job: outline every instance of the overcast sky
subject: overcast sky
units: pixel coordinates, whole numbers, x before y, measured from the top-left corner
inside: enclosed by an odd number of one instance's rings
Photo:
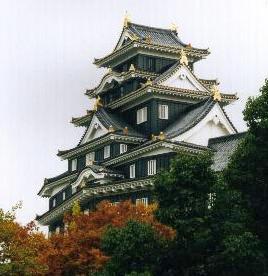
[[[0,0],[0,173],[0,208],[8,209],[19,200],[23,200],[23,208],[18,214],[19,221],[25,223],[34,218],[36,213],[41,214],[48,209],[48,200],[39,198],[37,194],[43,183],[43,178],[55,176],[67,169],[66,161],[60,161],[56,154],[58,149],[67,149],[76,146],[84,129],[73,127],[69,122],[72,116],[82,115],[89,106],[89,101],[84,95],[85,89],[94,87],[106,70],[97,69],[92,63],[94,57],[99,58],[110,52],[114,47],[121,32],[123,19],[126,9],[131,16],[133,22],[160,27],[169,27],[172,22],[178,25],[179,35],[183,41],[196,47],[205,48],[209,47],[212,53],[208,58],[196,65],[196,74],[204,78],[219,78],[221,90],[228,93],[237,92],[241,100],[226,109],[239,130],[245,129],[241,112],[249,95],[257,95],[259,89],[268,75],[268,0],[190,0],[186,1],[176,0],[134,0],[16,0]]]

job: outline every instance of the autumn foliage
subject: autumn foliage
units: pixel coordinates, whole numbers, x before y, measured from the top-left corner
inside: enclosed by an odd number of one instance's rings
[[[175,235],[174,230],[160,223],[154,218],[153,213],[156,209],[156,205],[150,205],[147,207],[143,205],[133,205],[130,201],[122,202],[116,205],[113,205],[107,201],[103,201],[98,205],[95,210],[87,214],[82,213],[76,205],[72,214],[66,214],[64,221],[68,226],[67,230],[63,233],[53,235],[50,239],[50,247],[42,257],[42,261],[48,265],[49,269],[46,275],[59,275],[76,273],[77,274],[89,273],[101,270],[110,258],[104,254],[100,248],[101,238],[108,226],[112,226],[120,228],[125,226],[127,222],[131,220],[149,224],[160,236],[171,240]]]
[[[33,222],[25,226],[22,226],[13,220],[15,219],[15,213],[14,213],[17,206],[10,212],[5,212],[0,208],[0,275],[44,275],[45,271],[47,271],[47,266],[40,257],[48,248],[49,242],[42,233],[38,232],[36,227]]]

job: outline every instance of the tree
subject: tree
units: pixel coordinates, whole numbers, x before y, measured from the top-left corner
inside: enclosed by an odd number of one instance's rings
[[[191,275],[194,273],[201,272],[206,261],[206,257],[208,254],[208,245],[210,241],[210,230],[208,222],[208,210],[207,206],[209,198],[210,188],[215,181],[215,176],[210,167],[212,163],[210,155],[206,154],[195,155],[191,155],[181,152],[176,159],[173,160],[169,172],[164,172],[156,179],[155,186],[155,192],[156,198],[159,204],[159,208],[156,212],[157,218],[162,222],[176,229],[177,233],[176,243],[172,249],[173,253],[173,258],[176,262],[173,269],[178,275]]]
[[[264,275],[266,267],[265,258],[258,237],[251,232],[249,226],[252,220],[249,212],[243,205],[242,197],[240,192],[229,187],[220,176],[220,178],[212,187],[211,191],[213,198],[209,216],[211,233],[211,242],[209,246],[210,251],[206,263],[206,270],[209,275],[250,276]]]
[[[119,203],[118,205],[113,205],[105,200],[96,206],[96,210],[92,211],[88,214],[81,213],[76,206],[74,214],[66,214],[64,221],[69,227],[65,233],[51,235],[51,247],[44,256],[44,262],[47,263],[49,268],[48,275],[72,275],[75,273],[93,273],[101,270],[110,258],[100,248],[101,237],[109,225],[120,228],[125,226],[129,220],[133,220],[150,224],[161,236],[174,237],[174,231],[170,228],[161,224],[154,218],[153,213],[156,207],[154,204],[147,207],[141,205],[135,206],[128,201]]]
[[[170,255],[172,260],[176,260],[176,262],[170,262],[173,273],[172,275],[228,275],[232,276],[245,275],[262,275],[265,271],[265,262],[258,238],[251,232],[248,226],[251,220],[250,212],[242,204],[243,201],[240,192],[230,188],[223,180],[221,176],[214,173],[211,169],[212,160],[210,154],[188,155],[190,154],[179,153],[176,159],[172,162],[171,167],[169,172],[165,172],[157,178],[155,185],[155,194],[159,204],[159,208],[155,213],[160,222],[165,223],[177,230],[176,241],[170,249]]]
[[[152,226],[147,223],[143,223],[131,220],[122,228],[109,227],[102,238],[102,248],[107,255],[112,257],[111,258],[105,267],[105,272],[109,275],[115,275],[119,276],[130,275],[163,275],[164,271],[163,270],[164,265],[162,261],[168,247],[168,240],[164,238],[155,231]]]
[[[48,243],[43,234],[37,231],[37,228],[33,222],[28,224],[27,226],[22,226],[15,221],[15,213],[16,209],[21,207],[18,205],[12,208],[13,211],[5,212],[0,208],[0,275],[43,275],[47,271],[47,267],[39,256],[47,249]]]
[[[268,80],[266,80],[264,85],[260,90],[260,95],[255,98],[249,98],[244,111],[244,118],[249,128],[247,135],[232,157],[228,167],[225,172],[225,178],[229,185],[242,192],[243,198],[248,208],[252,211],[253,219],[252,227],[254,231],[263,241],[266,245],[266,249],[268,252]]]

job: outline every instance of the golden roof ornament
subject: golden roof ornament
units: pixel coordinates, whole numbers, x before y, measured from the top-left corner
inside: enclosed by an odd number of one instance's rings
[[[135,67],[132,63],[129,68],[129,71],[133,71],[134,72],[135,71]]]
[[[147,78],[147,80],[145,84],[147,86],[152,85],[152,82],[150,78]]]
[[[151,136],[151,140],[154,141],[156,140],[156,137],[153,133]]]
[[[115,130],[113,126],[111,125],[110,124],[108,131],[109,132],[114,132]]]
[[[124,19],[124,27],[127,28],[131,22],[131,20],[130,16],[127,11],[126,11]]]
[[[212,96],[214,101],[221,101],[222,97],[221,99],[221,93],[220,93],[218,85],[215,85],[215,83],[212,87],[211,92],[212,90]]]
[[[130,33],[129,30],[126,34],[126,38],[127,37],[132,41],[138,41],[139,39],[139,38],[136,34],[132,33]]]
[[[158,137],[160,141],[161,140],[164,140],[166,137],[164,133],[164,132],[161,131]]]
[[[147,37],[146,35],[145,41],[146,43],[151,44],[152,42],[152,38],[149,34]]]
[[[171,31],[178,32],[178,28],[176,24],[175,23],[171,23],[170,28]]]
[[[182,64],[183,64],[187,66],[188,64],[188,60],[187,56],[184,51],[185,50],[181,49],[180,54],[180,60],[179,60],[181,65]]]
[[[124,127],[123,132],[124,135],[128,135],[128,127],[126,127],[128,126]]]
[[[95,101],[93,110],[96,111],[100,108],[103,107],[103,104],[102,104],[100,96],[98,96]]]

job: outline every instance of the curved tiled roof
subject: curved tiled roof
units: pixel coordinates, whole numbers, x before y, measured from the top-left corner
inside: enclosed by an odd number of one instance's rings
[[[125,122],[121,117],[116,114],[109,111],[106,109],[102,108],[96,112],[96,115],[103,125],[107,128],[108,128],[111,126],[113,126],[114,130],[118,133],[122,133],[124,128],[127,127],[128,127],[128,134],[133,136],[140,137],[144,137],[144,135],[135,130],[132,126]]]
[[[212,169],[216,171],[221,171],[226,168],[230,159],[230,158],[237,148],[239,144],[245,136],[247,132],[240,132],[242,133],[238,133],[209,139],[208,147],[214,150],[215,152],[213,156],[213,162]]]
[[[150,38],[153,44],[162,45],[176,46],[180,47],[184,47],[187,45],[181,41],[178,37],[176,32],[172,30],[152,27],[137,24],[131,23],[130,22],[128,29],[133,33],[139,37],[140,39],[144,39]]]
[[[215,104],[217,102],[213,101],[209,96],[209,98],[196,104],[191,105],[185,112],[185,113],[180,116],[180,118],[164,130],[164,133],[168,136],[166,137],[171,138],[178,135],[183,133],[193,127],[205,117],[209,112]]]

